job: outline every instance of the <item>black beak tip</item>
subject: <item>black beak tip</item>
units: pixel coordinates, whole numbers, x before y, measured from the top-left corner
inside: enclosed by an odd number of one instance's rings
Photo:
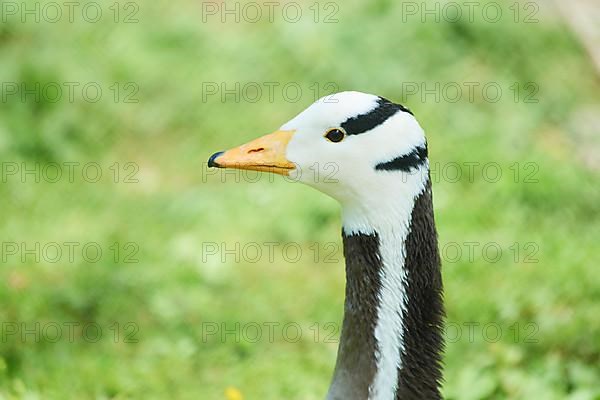
[[[217,158],[224,153],[222,150],[221,152],[217,152],[215,153],[209,158],[208,163],[208,167],[213,168],[218,168],[220,167],[218,163],[215,162],[216,157]]]

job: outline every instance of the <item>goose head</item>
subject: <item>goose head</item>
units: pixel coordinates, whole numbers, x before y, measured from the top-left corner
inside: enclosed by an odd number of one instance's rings
[[[209,160],[209,167],[232,168],[271,172],[288,176],[291,180],[304,183],[334,198],[342,205],[345,230],[363,231],[377,221],[379,216],[384,219],[399,208],[399,199],[414,199],[423,189],[428,168],[426,139],[422,128],[409,109],[376,95],[349,91],[321,98],[295,117],[281,126],[277,131],[230,150],[216,153]]]

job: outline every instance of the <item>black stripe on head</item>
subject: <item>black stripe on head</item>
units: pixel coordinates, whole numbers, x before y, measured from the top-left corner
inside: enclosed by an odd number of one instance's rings
[[[417,147],[407,154],[393,159],[393,160],[387,162],[376,164],[375,170],[396,171],[398,170],[406,172],[411,172],[411,170],[416,169],[425,163],[428,155],[427,142],[423,145]]]
[[[393,103],[385,98],[379,97],[376,107],[370,111],[364,114],[349,118],[344,122],[341,125],[348,135],[357,135],[369,131],[383,123],[392,116],[401,111],[413,115],[413,113],[407,108],[399,104]]]

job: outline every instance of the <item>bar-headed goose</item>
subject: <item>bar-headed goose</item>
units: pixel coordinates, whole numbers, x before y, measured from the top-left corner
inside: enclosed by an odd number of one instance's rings
[[[423,131],[410,110],[381,97],[358,92],[343,92],[317,101],[275,132],[228,151],[216,153],[210,157],[209,166],[273,172],[295,178],[337,199],[342,206],[343,240],[346,263],[346,294],[343,323],[335,371],[327,396],[329,400],[347,400],[440,399],[441,359],[443,348],[443,309],[441,272],[433,210],[427,144]],[[314,180],[315,176],[329,176],[331,163],[335,163],[337,172],[333,179]],[[314,168],[322,169],[321,174],[314,174]]]

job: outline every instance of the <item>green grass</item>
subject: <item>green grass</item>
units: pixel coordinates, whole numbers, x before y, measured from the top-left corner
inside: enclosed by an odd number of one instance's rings
[[[432,164],[497,163],[504,173],[497,183],[482,178],[480,166],[472,179],[434,181],[434,197],[441,248],[450,251],[455,242],[464,251],[458,262],[444,262],[445,293],[449,327],[462,327],[462,336],[448,330],[444,392],[448,399],[600,399],[600,282],[597,278],[600,207],[599,172],[586,163],[585,155],[600,151],[583,131],[581,111],[600,107],[600,84],[584,51],[557,18],[543,6],[535,24],[514,23],[508,15],[500,22],[421,23],[417,17],[402,23],[402,6],[390,1],[340,3],[336,24],[313,23],[308,4],[303,6],[306,17],[294,25],[276,17],[274,23],[221,23],[217,16],[203,23],[200,2],[142,2],[136,24],[115,24],[109,16],[98,23],[21,23],[13,18],[0,25],[0,76],[3,82],[24,82],[30,87],[51,82],[98,82],[105,92],[100,102],[42,100],[22,102],[14,95],[0,106],[0,157],[4,163],[99,163],[104,174],[97,184],[76,176],[73,183],[25,182],[12,176],[0,184],[0,231],[3,243],[94,243],[104,250],[100,262],[87,262],[81,255],[56,263],[9,255],[0,268],[0,321],[4,323],[0,343],[0,399],[131,399],[135,398],[224,399],[227,387],[235,387],[248,399],[322,399],[327,389],[337,348],[324,324],[341,322],[344,282],[338,205],[307,187],[264,176],[256,184],[209,174],[204,163],[210,154],[272,131],[314,101],[313,84],[325,95],[330,81],[340,90],[362,90],[403,102],[413,110],[428,134]],[[497,82],[504,91],[498,103],[486,102],[479,91],[471,102],[466,95],[456,103],[404,94],[405,82],[434,83]],[[296,83],[304,90],[297,102],[286,101],[279,90],[271,102],[265,92],[257,103],[210,95],[204,102],[202,88],[204,83],[262,82]],[[229,246],[268,242],[300,244],[304,255],[295,263],[277,251],[272,262],[265,253],[256,263],[201,254],[209,242]],[[248,340],[205,335],[210,324],[235,328],[235,324],[298,323],[304,335],[296,342],[286,341],[277,327],[274,339]],[[10,323],[25,323],[31,329],[37,321],[40,325],[77,323],[73,335],[54,342],[52,330],[26,336],[6,334]],[[498,262],[488,262],[479,250],[470,261],[464,242],[497,243],[503,250]],[[113,102],[110,86],[134,81],[138,88],[137,103]],[[511,84],[537,83],[537,103],[514,102]],[[99,342],[87,340],[81,327],[93,322],[103,329]],[[503,329],[499,341],[484,340],[482,328],[488,324]],[[123,183],[126,162],[136,163],[138,183]],[[527,162],[537,166],[532,182],[525,182]],[[113,163],[120,163],[120,183],[113,183]],[[518,162],[521,176],[515,183],[513,164]],[[470,323],[477,323],[472,340],[467,333]],[[120,243],[119,258],[114,259],[113,243]],[[137,263],[124,262],[132,250]],[[314,323],[319,325],[319,339],[314,340]],[[325,262],[332,247],[334,262]],[[321,252],[314,260],[315,242]],[[514,242],[520,250],[515,263]]]

